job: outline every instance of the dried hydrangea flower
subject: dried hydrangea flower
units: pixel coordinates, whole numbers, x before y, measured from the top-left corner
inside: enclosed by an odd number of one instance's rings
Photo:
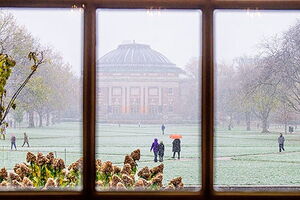
[[[63,160],[59,158],[55,158],[53,164],[54,169],[64,169],[65,167],[64,161]]]
[[[124,160],[124,164],[130,164],[131,168],[133,169],[136,165],[136,164],[134,160],[130,155],[126,155]]]
[[[15,165],[14,170],[16,174],[17,174],[22,178],[28,175],[28,173],[29,175],[31,171],[30,169],[26,164],[23,163]]]
[[[79,159],[75,162],[70,165],[69,164],[68,170],[71,170],[78,171],[82,170],[83,160],[83,158],[81,158]]]
[[[104,186],[103,182],[99,180],[99,181],[96,182],[96,186],[101,187],[103,187]]]
[[[132,157],[134,161],[139,160],[140,160],[140,149],[138,149],[134,150],[131,154],[131,158]]]
[[[68,172],[66,175],[66,178],[70,180],[72,182],[76,182],[77,181],[77,177],[73,174],[75,173]]]
[[[104,162],[101,166],[100,171],[106,174],[108,174],[112,172],[113,172],[113,168],[112,163],[111,161],[108,161]]]
[[[96,162],[96,171],[98,171],[99,172],[101,168],[102,163],[100,159],[97,159]]]
[[[0,183],[0,187],[6,187],[10,185],[7,181],[3,181]]]
[[[21,182],[19,181],[22,181],[19,175],[15,173],[9,173],[9,178],[12,182],[14,180]]]
[[[132,186],[134,184],[134,180],[129,176],[126,174],[122,174],[122,180],[125,186]]]
[[[45,185],[45,188],[52,188],[56,186],[56,184],[53,178],[48,178],[48,179]]]
[[[139,180],[135,182],[134,187],[136,188],[140,188],[141,189],[145,187],[144,181],[141,179],[139,179]]]
[[[0,171],[0,178],[5,179],[6,180],[8,176],[7,170],[4,168],[3,167]]]
[[[184,184],[182,182],[178,184],[177,187],[178,188],[184,188]]]
[[[120,182],[118,183],[117,184],[116,189],[119,190],[126,190],[126,188],[124,184]]]
[[[176,189],[174,185],[169,185],[165,187],[164,190],[175,190]]]
[[[148,181],[143,178],[139,178],[138,182],[139,181],[143,181],[144,186],[147,187],[151,185],[151,181]]]
[[[131,165],[129,164],[125,164],[122,169],[121,172],[123,174],[129,174],[127,175],[131,174],[132,169],[131,171]]]
[[[75,162],[70,165],[69,164],[68,170],[70,170],[79,171],[81,168],[80,163],[76,161],[77,162]]]
[[[36,164],[40,166],[44,165],[47,161],[47,159],[40,151],[37,155],[36,162]]]
[[[161,185],[163,178],[163,174],[161,173],[159,173],[151,179],[151,181],[154,185],[155,184]]]
[[[135,176],[132,174],[129,175],[133,181],[134,183],[135,181]]]
[[[119,176],[115,175],[114,176],[113,174],[112,179],[110,182],[110,187],[116,187],[117,185],[117,183],[122,182],[121,178]]]
[[[17,169],[20,168],[20,164],[15,164],[14,168],[12,169],[16,172]]]
[[[113,166],[113,173],[116,174],[120,173],[121,172],[121,168],[117,166]]]
[[[150,172],[149,168],[147,166],[143,168],[138,172],[138,176],[145,179],[148,179],[150,176],[151,175]]]
[[[46,157],[47,159],[46,163],[49,164],[53,164],[54,160],[54,153],[53,152],[49,152]]]
[[[173,179],[169,182],[169,185],[172,185],[176,188],[180,188],[184,187],[183,183],[182,182],[182,177],[178,177]]]
[[[19,181],[15,180],[12,180],[11,186],[14,187],[22,187],[22,185]]]
[[[83,163],[83,157],[82,157],[76,161],[78,163],[79,167],[81,167],[82,169]]]
[[[26,161],[32,163],[36,162],[36,157],[33,153],[29,152],[27,152],[26,159]]]
[[[61,173],[62,173],[63,176],[66,176],[67,172],[67,170],[66,169],[62,169]]]
[[[160,164],[159,166],[155,167],[154,166],[151,170],[150,168],[150,171],[152,175],[152,176],[158,174],[159,173],[163,173],[164,165],[165,164]]]
[[[24,187],[33,187],[33,183],[29,178],[25,177],[24,176],[22,183]]]

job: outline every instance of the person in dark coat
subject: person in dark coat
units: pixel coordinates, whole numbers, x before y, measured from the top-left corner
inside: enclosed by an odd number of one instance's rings
[[[16,138],[13,134],[11,137],[11,149],[12,151],[14,145],[15,149],[16,150],[17,150],[16,145]]]
[[[280,153],[282,149],[284,151],[285,151],[284,147],[284,143],[285,139],[282,134],[281,132],[279,137],[278,137],[279,151]]]
[[[28,148],[30,146],[29,143],[29,139],[26,133],[24,131],[24,141],[22,147],[26,144],[27,144]]]
[[[150,151],[150,153],[153,149],[154,157],[154,162],[157,162],[158,149],[159,143],[158,145],[158,140],[159,139],[155,138],[153,143],[152,144]]]
[[[180,143],[181,143],[180,139],[176,139],[172,142],[173,146],[172,150],[173,152],[173,157],[171,158],[175,158],[175,154],[177,151],[178,155],[178,159],[180,159],[180,155],[181,147]]]
[[[162,124],[161,128],[163,136],[164,134],[165,128],[166,128],[164,124]]]
[[[164,150],[164,145],[162,141],[161,141],[158,147],[159,162],[163,162]]]

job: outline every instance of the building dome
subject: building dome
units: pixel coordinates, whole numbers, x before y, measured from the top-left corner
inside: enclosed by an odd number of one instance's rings
[[[98,60],[98,63],[99,67],[153,67],[157,66],[162,67],[175,67],[175,64],[171,63],[165,56],[158,52],[152,49],[151,49],[149,45],[133,43],[129,43],[131,44],[123,44],[118,46],[118,48],[109,52]]]

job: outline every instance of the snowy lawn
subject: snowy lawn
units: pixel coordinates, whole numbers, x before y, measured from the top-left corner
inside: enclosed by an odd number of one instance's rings
[[[278,153],[278,149],[277,138],[279,134],[279,129],[271,129],[273,133],[265,134],[260,133],[259,130],[250,131],[246,131],[242,128],[234,128],[231,132],[224,129],[218,129],[216,134],[215,145],[215,184],[223,186],[279,185],[300,185],[300,133],[289,134],[285,135],[286,141],[285,147],[286,151],[282,153]],[[97,124],[97,138],[96,145],[97,151],[96,158],[104,161],[109,160],[122,167],[124,156],[137,148],[141,149],[141,159],[138,163],[139,170],[146,165],[150,167],[160,164],[153,162],[153,153],[149,151],[154,138],[157,138],[165,143],[165,157],[164,161],[165,167],[164,184],[168,182],[172,177],[179,176],[183,176],[183,182],[188,186],[192,186],[199,185],[201,181],[200,172],[200,144],[201,144],[199,127],[195,125],[177,125],[167,124],[165,136],[161,134],[160,125],[143,125],[139,128],[138,125],[103,125]],[[0,167],[5,167],[11,169],[17,162],[25,162],[25,158],[27,151],[48,153],[50,151],[55,152],[57,156],[67,160],[67,165],[82,156],[82,144],[81,125],[78,123],[62,123],[53,126],[33,129],[25,128],[9,128],[6,141],[0,139]],[[182,147],[181,160],[175,160],[171,158],[172,154],[172,139],[169,138],[169,134],[177,133],[184,135],[181,141]],[[11,151],[10,146],[9,137],[13,132],[17,137],[17,151]],[[24,130],[28,134],[31,147],[20,147],[23,143],[23,134]]]

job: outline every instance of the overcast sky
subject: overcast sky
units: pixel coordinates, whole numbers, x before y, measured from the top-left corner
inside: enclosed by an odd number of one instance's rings
[[[99,52],[97,54],[99,58],[109,51],[115,49],[119,44],[131,42],[135,40],[136,43],[149,44],[151,48],[163,54],[172,62],[181,67],[187,64],[191,57],[199,57],[201,44],[200,45],[201,12],[197,10],[187,11],[148,11],[137,10],[133,11],[121,10],[100,9],[97,14],[98,18],[97,22],[98,30],[97,38],[99,42],[97,48]]]
[[[269,39],[276,35],[280,36],[281,34],[289,29],[289,27],[296,23],[296,21],[300,19],[300,12],[292,11],[253,11],[249,12],[245,11],[236,11],[229,10],[225,11],[215,11],[215,35],[216,39],[215,43],[215,47],[216,58],[217,62],[224,62],[230,64],[233,59],[239,56],[248,55],[255,55],[257,52],[259,44],[262,40]]]
[[[201,25],[201,12],[196,10],[188,11],[169,11],[113,10],[106,9],[102,10],[98,10],[97,17],[97,58],[116,48],[120,44],[134,41],[137,43],[149,44],[151,48],[162,53],[172,62],[181,67],[187,64],[191,57],[196,57],[200,54],[201,40],[201,35],[200,31]],[[300,18],[300,12],[291,11],[287,12],[269,11],[258,12],[236,11],[215,11],[216,61],[229,63],[236,57],[244,55],[254,55],[257,51],[257,45],[262,39],[271,37],[275,34],[279,34],[286,30]],[[72,65],[72,70],[79,75],[82,67],[82,41],[83,35],[82,12],[68,9],[8,9],[15,16],[18,24],[25,26],[32,35],[40,39],[42,44],[51,46],[62,54],[64,60]]]
[[[82,41],[83,35],[83,13],[78,9],[26,9],[3,9],[3,11],[8,11],[14,15],[18,24],[24,26],[34,37],[39,39],[41,44],[46,46],[50,46],[60,53],[64,59],[64,61],[70,63],[72,66],[72,71],[78,75],[80,75],[82,67],[82,52],[83,45]]]

